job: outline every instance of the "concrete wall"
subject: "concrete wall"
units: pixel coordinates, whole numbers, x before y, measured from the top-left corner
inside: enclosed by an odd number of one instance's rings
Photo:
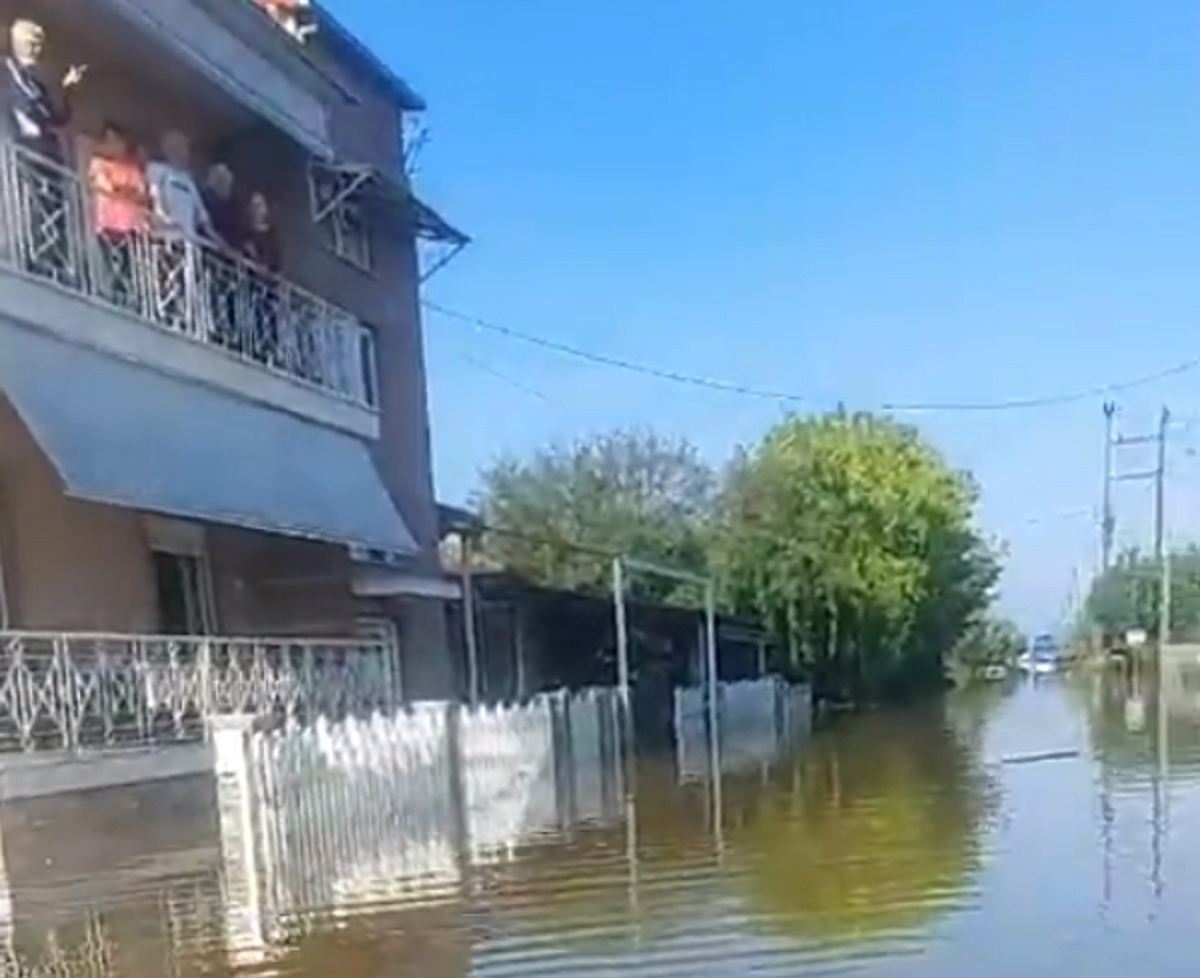
[[[214,780],[211,774],[139,785],[57,795],[0,805],[0,835],[8,894],[11,901],[13,945],[28,960],[43,956],[51,933],[68,952],[80,942],[90,920],[100,915],[115,968],[121,974],[168,974],[171,961],[221,944],[220,846],[216,819]]]
[[[393,599],[379,604],[381,611],[395,622],[400,649],[402,690],[406,700],[443,699],[456,698],[458,694],[455,682],[455,669],[451,653],[445,642],[446,628],[444,605],[441,601],[422,599]]]
[[[11,626],[31,630],[154,631],[156,604],[147,543],[139,517],[134,512],[70,499],[63,494],[56,474],[38,448],[6,398],[0,397],[0,488],[4,507],[0,510],[0,542]]]

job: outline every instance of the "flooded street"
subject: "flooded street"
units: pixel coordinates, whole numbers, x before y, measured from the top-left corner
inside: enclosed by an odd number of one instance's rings
[[[628,797],[610,814],[539,835],[451,883],[435,874],[340,895],[337,910],[290,921],[286,947],[230,949],[230,888],[224,884],[210,788],[199,782],[22,803],[5,810],[4,853],[11,882],[12,944],[31,974],[131,976],[250,974],[493,978],[542,975],[731,976],[851,973],[886,978],[1057,974],[1063,965],[1102,978],[1136,973],[1162,978],[1195,974],[1194,928],[1200,899],[1200,715],[1186,681],[1170,684],[1166,722],[1127,679],[1085,676],[1031,681],[962,693],[935,707],[846,718],[771,764],[737,757],[719,783],[680,774],[672,757],[642,762]],[[1030,763],[1005,763],[1032,753],[1077,751],[1078,755]]]

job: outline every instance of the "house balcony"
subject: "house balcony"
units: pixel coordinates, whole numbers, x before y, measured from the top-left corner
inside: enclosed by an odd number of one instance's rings
[[[0,328],[6,319],[174,376],[181,377],[371,440],[378,436],[375,345],[373,331],[346,311],[249,262],[193,241],[159,239],[147,233],[115,243],[95,233],[89,196],[76,174],[10,144],[0,145],[0,232]]]
[[[387,641],[65,633],[0,631],[0,754],[92,750],[192,743],[205,739],[209,720],[231,715],[305,721],[322,716],[331,719],[395,710],[399,702],[398,650]]]
[[[249,0],[96,0],[84,13],[75,0],[38,0],[33,11],[22,14],[65,25],[86,23],[87,31],[98,49],[111,51],[120,62],[142,65],[147,74],[170,74],[181,86],[194,87],[197,80],[221,92],[225,99],[240,106],[246,119],[261,118],[318,157],[332,156],[329,103],[348,97],[340,83],[319,66],[304,46],[281,30],[261,6]]]

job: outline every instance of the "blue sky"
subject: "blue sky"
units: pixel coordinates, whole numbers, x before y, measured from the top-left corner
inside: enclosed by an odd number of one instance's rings
[[[988,401],[1056,394],[1135,377],[1200,355],[1200,10],[1194,0],[1020,0],[975,4],[954,0],[566,0],[452,0],[420,5],[334,0],[330,6],[428,99],[430,135],[418,175],[424,193],[477,242],[428,286],[439,303],[521,330],[657,366],[810,396],[813,408],[915,401]],[[779,404],[687,388],[574,361],[430,314],[426,332],[439,492],[453,502],[467,496],[480,465],[499,454],[622,424],[649,424],[689,436],[716,460],[779,416]],[[983,524],[1010,545],[1003,606],[1031,628],[1054,622],[1076,579],[1085,582],[1095,563],[1102,429],[1099,397],[1048,409],[912,415],[955,464],[973,470],[983,487]],[[1163,401],[1183,416],[1200,418],[1200,369],[1119,396],[1128,432],[1151,426]],[[1170,514],[1178,537],[1200,528],[1200,508],[1189,503],[1200,467],[1186,452],[1200,426],[1179,428]],[[1117,493],[1122,542],[1147,540],[1149,487],[1130,484]]]

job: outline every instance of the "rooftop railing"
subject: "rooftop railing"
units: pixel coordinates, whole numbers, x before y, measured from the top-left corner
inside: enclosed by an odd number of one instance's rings
[[[362,407],[377,409],[376,361],[373,331],[349,313],[243,258],[198,241],[147,232],[110,234],[98,231],[93,223],[90,192],[74,172],[10,143],[0,142],[0,264],[112,306],[144,321]]]

